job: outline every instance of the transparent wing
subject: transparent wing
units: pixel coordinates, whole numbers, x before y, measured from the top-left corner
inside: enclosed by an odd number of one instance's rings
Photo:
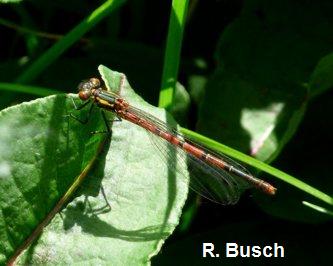
[[[169,126],[164,122],[161,120],[142,110],[132,106],[130,106],[129,110],[135,114],[140,117],[144,117],[145,119],[153,124],[158,126],[159,128],[163,130],[171,133],[174,135],[179,137],[194,146],[197,147],[214,156],[220,158],[224,161],[238,169],[247,174],[252,175],[250,171],[242,165],[237,162],[226,155],[222,153],[214,151],[204,146],[194,142],[190,139],[186,137],[182,134],[175,128]],[[247,182],[245,182],[245,188],[248,188],[252,186]]]
[[[158,149],[163,160],[167,163],[168,167],[180,173],[184,179],[190,172],[190,188],[201,195],[212,201],[222,204],[233,204],[237,202],[242,191],[250,186],[248,182],[216,166],[209,164],[203,160],[201,160],[180,148],[179,146],[175,146],[164,139],[156,135],[151,132],[147,131],[152,142]],[[202,146],[196,144],[183,136],[176,130],[168,126],[162,121],[141,110],[130,106],[129,111],[140,117],[145,119],[159,128],[159,129],[174,135],[196,147],[200,148],[206,152],[215,156],[245,172],[248,173],[246,169],[231,159],[226,157],[224,155],[216,153]]]

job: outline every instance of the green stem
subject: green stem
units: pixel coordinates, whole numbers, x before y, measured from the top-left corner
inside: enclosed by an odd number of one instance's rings
[[[294,177],[265,163],[231,148],[216,141],[185,128],[181,128],[181,132],[185,135],[192,139],[202,143],[206,146],[212,149],[223,153],[229,156],[245,163],[249,165],[272,175],[289,184],[311,195],[316,198],[321,200],[333,206],[333,199],[332,197],[317,189]]]
[[[109,0],[100,6],[95,10],[86,18],[59,41],[55,44],[43,54],[26,69],[16,80],[17,83],[28,83],[35,79],[39,75],[65,51],[73,44],[78,40],[87,32],[100,21],[116,8],[122,4],[126,0]]]
[[[167,39],[163,70],[160,95],[159,98],[159,107],[168,108],[172,105],[174,95],[174,91],[178,75],[179,64],[183,33],[185,25],[186,20],[186,16],[189,0],[173,0],[172,5]]]

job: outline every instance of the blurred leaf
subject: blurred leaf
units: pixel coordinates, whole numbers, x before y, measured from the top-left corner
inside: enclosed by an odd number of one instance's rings
[[[56,215],[52,221],[44,230],[38,241],[25,252],[19,259],[19,264],[69,264],[86,262],[93,263],[112,263],[113,265],[146,264],[152,256],[158,252],[165,238],[171,234],[178,222],[187,193],[187,181],[172,174],[156,153],[155,147],[150,142],[147,134],[144,130],[129,122],[124,121],[112,124],[112,138],[106,159],[101,161],[95,171],[89,174],[79,196],[74,199],[61,214]],[[40,154],[34,156],[41,159],[46,158],[56,165],[61,164],[68,172],[73,171],[82,165],[67,168],[68,160],[65,156],[61,157],[61,162],[54,159],[53,153],[76,143],[84,145],[91,137],[92,126],[86,127],[73,120],[69,120],[69,127],[61,130],[64,135],[61,139],[68,140],[64,144],[60,143],[51,147],[40,147],[41,151],[35,151]],[[121,93],[135,105],[155,115],[161,119],[166,119],[166,112],[150,106],[134,93],[127,82]],[[121,74],[101,66],[99,70],[108,87],[118,90]],[[33,166],[37,164],[33,162],[22,166],[29,169],[46,182],[53,184],[54,194],[59,195],[56,191],[58,178],[52,181],[57,172],[48,171],[41,173]],[[23,135],[21,145],[17,145],[18,154],[28,154],[31,158],[32,149],[38,148],[24,145],[24,139],[37,139],[19,130],[20,123],[16,124],[15,130]],[[40,182],[34,185],[27,178],[30,174],[27,169],[22,169],[17,174],[17,179],[30,187],[34,187],[37,192],[45,187],[40,187]],[[42,213],[37,206],[35,211],[42,217],[49,212],[44,203],[50,201],[48,193],[41,198],[33,198],[38,203],[43,203]],[[74,148],[67,153],[72,157],[86,155],[86,150],[79,150]],[[38,125],[38,129],[41,135],[49,135],[45,125]],[[73,140],[70,136],[72,127],[77,128],[78,136]],[[61,116],[55,116],[55,123],[66,124]],[[61,110],[70,111],[69,107],[54,105]],[[27,119],[26,123],[32,127],[31,131],[35,133],[35,127]],[[50,97],[38,101],[45,101],[41,108],[50,101]],[[96,114],[92,119],[100,122],[97,109]],[[10,198],[12,200],[21,199],[14,193]],[[37,115],[33,110],[25,110],[25,113]],[[37,193],[26,192],[32,197]],[[16,161],[20,162],[20,156],[16,155]],[[26,209],[32,208],[27,201]],[[6,187],[15,189],[15,184]],[[26,225],[22,225],[22,230],[27,230]],[[67,185],[71,182],[67,174]],[[84,117],[88,114],[84,112],[80,117]],[[107,203],[111,205],[111,210],[107,208]],[[109,252],[105,252],[105,247],[108,247]],[[96,197],[96,186],[99,193]],[[52,140],[57,139],[55,134]],[[24,151],[25,146],[29,149]],[[79,111],[73,114],[78,115]],[[13,223],[17,222],[14,218]]]
[[[333,87],[333,53],[330,53],[330,54],[322,58],[317,65],[310,78],[309,85],[310,92],[311,96],[316,96],[320,94]]]
[[[303,101],[307,91],[301,87],[297,88],[290,85],[283,88],[287,91],[275,90],[269,90],[263,86],[259,86],[241,78],[236,73],[225,70],[219,69],[211,78],[207,84],[205,97],[200,109],[200,117],[197,125],[200,132],[235,148],[244,151],[261,160],[271,160],[290,138],[295,130],[303,115],[306,102]],[[289,90],[296,89],[293,95],[286,90]]]
[[[189,77],[188,84],[188,90],[191,97],[195,103],[195,104],[199,106],[204,97],[205,89],[207,82],[207,77],[203,75],[192,75]]]
[[[204,100],[199,113],[198,129],[202,133],[237,149],[247,152],[261,160],[272,161],[280,152],[296,131],[302,119],[308,103],[309,95],[306,84],[319,59],[330,52],[332,48],[332,42],[329,36],[333,34],[333,22],[329,10],[333,10],[333,3],[329,1],[313,2],[285,1],[276,1],[248,0],[239,18],[234,21],[223,33],[217,52],[219,66],[207,84]],[[290,218],[294,213],[297,220],[296,211],[283,213],[283,208],[273,208],[267,206],[267,211]]]
[[[292,135],[301,119],[308,96],[304,85],[307,81],[311,72],[317,62],[331,47],[329,36],[332,29],[323,25],[327,20],[328,14],[324,13],[324,7],[332,6],[331,2],[324,1],[319,4],[310,2],[303,4],[296,1],[269,1],[253,0],[247,1],[241,16],[228,27],[222,36],[218,51],[218,58],[220,66],[208,84],[205,100],[200,112],[199,129],[214,138],[218,137],[235,148],[247,151],[258,158],[265,160],[274,158]],[[215,110],[207,110],[207,106],[214,106]],[[312,38],[314,34],[322,36],[322,38]],[[208,112],[211,118],[207,122]]]
[[[3,4],[10,3],[18,3],[24,1],[22,0],[0,0],[0,3],[5,3]]]
[[[169,111],[176,120],[177,121],[183,125],[187,125],[188,114],[191,102],[190,101],[190,97],[183,85],[178,82],[176,84],[174,95],[173,103]]]

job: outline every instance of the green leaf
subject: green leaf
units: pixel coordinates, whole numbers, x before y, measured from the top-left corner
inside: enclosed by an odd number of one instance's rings
[[[101,158],[92,172],[86,177],[85,182],[76,198],[60,213],[56,215],[35,244],[30,247],[19,259],[19,264],[61,264],[90,263],[120,265],[136,264],[134,265],[147,264],[151,256],[158,253],[165,238],[171,234],[178,222],[187,194],[187,180],[174,174],[173,169],[168,169],[168,165],[163,162],[157,153],[155,146],[149,141],[149,136],[144,130],[129,122],[112,122],[112,136],[105,159]],[[134,93],[127,83],[119,92],[133,104],[163,120],[173,121],[163,110],[150,106]],[[99,70],[109,89],[118,91],[123,75],[100,66]],[[79,142],[86,142],[91,136],[88,129],[76,121],[70,120],[70,125],[74,125],[81,129]],[[99,112],[97,109],[93,119],[97,119]],[[52,148],[47,157],[52,158]],[[43,179],[48,180],[49,175],[43,175]],[[42,204],[49,199],[46,194]],[[24,174],[21,179],[28,180]],[[85,118],[86,113],[79,116]],[[40,125],[39,130],[45,128]],[[81,113],[77,111],[75,115]],[[111,114],[107,115],[112,118]]]
[[[299,87],[293,95],[286,93],[288,89],[293,90],[295,87],[285,84],[284,90],[276,89],[269,89],[242,78],[235,73],[224,69],[218,69],[211,78],[207,85],[205,97],[200,109],[200,115],[198,124],[198,128],[200,132],[222,142],[239,150],[244,151],[263,161],[272,160],[292,136],[303,116],[306,104],[303,100],[307,94],[306,90]]]
[[[194,74],[189,77],[188,86],[187,88],[191,97],[191,100],[197,105],[199,105],[201,102],[204,96],[206,84],[207,84],[207,77],[203,75],[198,75]]]
[[[172,106],[170,106],[169,111],[176,120],[178,122],[182,124],[182,125],[186,125],[187,124],[188,114],[191,102],[190,97],[183,85],[178,82],[177,81],[174,94],[174,98]]]
[[[315,69],[310,78],[309,85],[309,89],[312,96],[316,96],[320,94],[333,87],[333,53],[331,53],[321,59]]]

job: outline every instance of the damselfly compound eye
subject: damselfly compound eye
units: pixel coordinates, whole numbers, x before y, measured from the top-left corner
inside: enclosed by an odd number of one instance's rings
[[[101,84],[99,79],[95,78],[90,78],[89,80],[91,84],[93,87],[94,88],[96,88],[100,86],[100,84]]]
[[[81,92],[81,91],[97,89],[99,86],[100,88],[101,83],[100,83],[99,79],[95,78],[90,78],[89,80],[85,80],[81,82],[78,86],[78,91]]]
[[[91,91],[92,90],[80,90],[78,96],[79,94],[79,98],[84,101],[88,100],[92,94]]]
[[[89,80],[85,80],[81,82],[78,86],[79,96],[80,99],[84,101],[88,100],[91,96],[94,90],[99,88],[101,83],[100,84],[100,80],[96,78],[90,78]]]

